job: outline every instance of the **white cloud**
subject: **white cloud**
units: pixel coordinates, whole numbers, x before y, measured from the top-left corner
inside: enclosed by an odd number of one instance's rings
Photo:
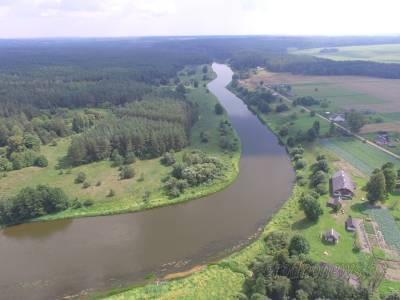
[[[0,0],[0,37],[63,36],[126,36],[149,35],[244,34],[304,34],[308,35],[355,34],[377,34],[400,33],[400,22],[396,14],[400,11],[400,0],[337,0],[333,1],[313,0],[150,0]]]

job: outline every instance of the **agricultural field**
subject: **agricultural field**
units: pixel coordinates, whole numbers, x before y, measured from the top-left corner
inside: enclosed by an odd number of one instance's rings
[[[393,162],[396,166],[400,166],[400,161],[397,159],[368,144],[362,142],[354,138],[348,137],[338,137],[334,138],[325,139],[321,140],[321,144],[328,149],[351,164],[362,172],[367,175],[371,174],[374,169],[379,168],[386,162]]]
[[[254,89],[260,85],[261,80],[265,85],[288,84],[292,86],[292,96],[312,96],[317,99],[327,99],[330,103],[330,107],[323,109],[331,111],[354,109],[368,111],[383,114],[385,119],[387,114],[388,121],[395,119],[398,115],[392,113],[400,113],[400,100],[397,95],[400,95],[400,80],[396,79],[385,79],[357,76],[316,76],[296,75],[285,73],[275,73],[264,70],[255,70],[250,73],[250,77],[241,81],[242,84],[250,89]]]
[[[379,62],[384,63],[400,63],[400,44],[383,44],[379,45],[370,45],[356,46],[336,47],[331,49],[337,49],[324,54],[323,48],[316,48],[300,50],[294,50],[290,52],[291,54],[302,55],[309,55],[322,58],[340,61],[353,60],[362,60]]]
[[[388,209],[369,209],[367,211],[377,223],[381,232],[384,236],[385,242],[391,247],[400,255],[400,231],[398,226],[396,223],[394,218],[391,213]]]
[[[28,186],[32,187],[44,183],[54,187],[61,187],[71,199],[91,200],[93,205],[76,209],[70,209],[54,215],[48,215],[41,218],[45,220],[115,213],[140,210],[162,205],[166,205],[193,199],[221,189],[233,181],[238,173],[238,164],[240,156],[240,151],[233,153],[224,153],[219,146],[219,136],[218,127],[221,120],[226,120],[226,115],[216,115],[213,110],[217,100],[203,85],[215,76],[210,67],[207,81],[202,81],[203,73],[199,66],[192,75],[188,76],[186,70],[183,74],[181,79],[190,82],[196,79],[200,81],[199,87],[187,86],[189,100],[198,104],[200,117],[198,121],[194,126],[190,138],[190,146],[175,155],[178,161],[182,158],[183,154],[198,148],[210,155],[218,157],[224,162],[227,167],[224,178],[218,179],[212,184],[191,188],[177,198],[171,199],[165,195],[162,185],[162,179],[171,172],[172,167],[163,166],[160,162],[160,158],[147,160],[138,160],[131,165],[135,172],[135,176],[130,179],[120,180],[118,168],[112,167],[111,162],[107,160],[86,164],[68,169],[58,169],[59,160],[65,156],[70,142],[70,138],[58,139],[56,145],[41,146],[41,153],[47,157],[49,164],[46,168],[30,167],[15,171],[10,171],[0,178],[0,199],[5,199],[15,194],[21,189]],[[86,181],[90,186],[86,187],[82,184],[75,183],[75,179],[80,172],[86,173]],[[200,132],[207,131],[209,135],[209,143],[201,143]],[[113,190],[114,195],[110,196],[110,190]],[[144,201],[146,193],[149,198]]]

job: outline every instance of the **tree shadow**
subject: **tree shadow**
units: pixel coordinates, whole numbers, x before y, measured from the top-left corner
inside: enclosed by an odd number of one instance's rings
[[[313,222],[312,222],[305,218],[293,223],[292,228],[292,229],[297,230],[303,230],[308,228],[317,223]]]
[[[368,202],[363,202],[361,203],[355,203],[350,206],[353,211],[363,214],[366,214],[366,210],[368,210]]]

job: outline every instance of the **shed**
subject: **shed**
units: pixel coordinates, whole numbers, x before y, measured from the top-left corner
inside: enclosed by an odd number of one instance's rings
[[[324,237],[325,241],[327,241],[335,244],[338,243],[340,236],[340,234],[333,229],[331,229],[326,232],[325,231]]]
[[[334,196],[347,197],[351,197],[354,195],[355,189],[355,185],[351,178],[345,171],[341,170],[340,170],[333,175],[332,180],[332,189]]]
[[[356,223],[350,215],[347,220],[345,222],[345,226],[346,230],[351,231],[355,231],[356,229]]]

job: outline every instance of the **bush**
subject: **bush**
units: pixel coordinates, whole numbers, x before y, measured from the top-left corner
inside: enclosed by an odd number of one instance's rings
[[[224,110],[221,104],[219,103],[216,104],[214,110],[215,108],[215,113],[218,115],[222,115],[224,111]]]
[[[295,235],[291,238],[289,246],[289,253],[292,255],[308,254],[310,250],[310,245],[309,243],[303,236],[299,235]]]
[[[133,178],[135,176],[135,172],[133,168],[129,166],[123,166],[121,169],[120,174],[120,178],[121,180]]]
[[[299,170],[304,168],[306,165],[305,161],[301,159],[300,159],[296,161],[294,166],[295,170]]]
[[[209,133],[206,131],[202,131],[200,134],[200,139],[202,143],[208,143],[209,141]]]
[[[43,155],[39,155],[35,160],[34,164],[35,166],[43,168],[48,166],[48,162],[47,158]]]
[[[126,156],[124,160],[124,164],[128,165],[134,163],[136,161],[136,157],[134,153],[133,152],[129,152]]]
[[[78,209],[82,207],[82,203],[77,199],[79,198],[75,198],[72,203],[71,206],[72,209]]]
[[[89,182],[86,181],[84,182],[82,187],[85,189],[89,188],[91,185]]]
[[[176,161],[176,159],[173,153],[169,152],[165,152],[167,153],[164,153],[160,161],[161,161],[162,164],[166,166],[170,166],[174,164]]]
[[[114,197],[115,195],[115,191],[112,189],[110,189],[108,194],[107,197]]]
[[[4,157],[0,157],[0,171],[4,172],[12,170],[12,165],[10,161],[6,158]]]
[[[269,253],[273,253],[281,251],[283,249],[287,248],[289,243],[289,237],[288,233],[280,231],[274,231],[269,234],[268,234],[264,240],[267,248],[267,252]]]
[[[82,172],[79,172],[75,179],[75,183],[78,184],[85,182],[86,178],[86,174]]]
[[[102,182],[101,184],[101,181],[97,181],[96,186],[98,186],[96,187],[101,186]]]
[[[87,199],[83,201],[83,206],[85,207],[89,207],[93,205],[94,203],[94,201],[90,199]]]
[[[290,109],[288,105],[284,103],[279,105],[278,105],[275,110],[278,113],[282,112],[287,111]]]
[[[323,213],[323,211],[318,200],[313,197],[310,195],[304,196],[304,195],[299,199],[300,207],[304,212],[307,218],[311,221],[316,222]]]

